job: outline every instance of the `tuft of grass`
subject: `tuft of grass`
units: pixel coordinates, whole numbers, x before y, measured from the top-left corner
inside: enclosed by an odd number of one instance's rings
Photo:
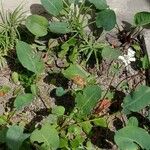
[[[25,11],[23,11],[23,6],[21,3],[14,11],[10,12],[9,11],[4,9],[2,2],[1,0],[0,17],[0,70],[5,64],[5,58],[3,58],[9,54],[14,48],[15,44],[18,39],[20,39],[20,35],[18,29],[18,28],[20,25],[25,19]]]

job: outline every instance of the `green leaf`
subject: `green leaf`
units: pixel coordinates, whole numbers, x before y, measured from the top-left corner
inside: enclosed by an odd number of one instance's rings
[[[34,96],[37,96],[38,94],[38,88],[36,84],[32,84],[31,87],[31,91]]]
[[[96,17],[96,24],[98,28],[103,27],[106,31],[110,31],[111,30],[115,27],[116,23],[116,16],[114,11],[110,9],[105,9],[107,10],[104,10],[98,13]]]
[[[116,132],[114,139],[119,148],[119,149],[124,150],[138,150],[138,144],[142,149],[146,149],[149,150],[150,148],[150,136],[144,129],[134,126],[129,126],[125,127]]]
[[[25,24],[28,30],[33,34],[38,37],[41,37],[47,35],[48,31],[47,33],[48,24],[49,25],[48,21],[45,17],[37,15],[31,15],[27,17]]]
[[[61,11],[62,11],[63,7],[63,1],[61,0],[41,0],[41,2],[44,8],[51,14],[55,16],[58,16]]]
[[[78,108],[80,116],[81,114],[84,115],[89,115],[94,107],[95,107],[98,101],[100,100],[101,96],[101,89],[100,87],[96,85],[91,85],[93,86],[89,86],[83,89],[83,93],[77,93],[75,101],[76,103],[76,107]]]
[[[64,148],[68,147],[68,139],[66,138],[60,138],[60,143],[59,148]]]
[[[100,10],[107,9],[108,7],[106,0],[89,0],[90,2],[90,3],[94,4],[96,8]]]
[[[143,69],[148,69],[150,66],[150,64],[149,59],[147,55],[145,55],[142,59],[141,57],[142,65]]]
[[[5,143],[6,141],[6,136],[8,129],[9,128],[2,128],[0,131],[0,143]]]
[[[30,45],[24,42],[20,41],[17,44],[16,48],[17,54],[17,56],[20,62],[24,67],[33,72],[36,74],[39,74],[43,72],[44,68],[44,64],[38,55],[34,53]]]
[[[57,130],[54,127],[54,126],[47,124],[45,124],[45,126],[44,124],[40,130],[37,129],[32,132],[30,139],[32,143],[37,142],[40,144],[42,144],[41,147],[42,149],[47,150],[56,150],[59,146],[59,138]]]
[[[19,79],[19,74],[17,72],[13,72],[11,77],[13,82],[18,85],[20,84]]]
[[[85,133],[86,132],[88,134],[89,134],[93,126],[90,121],[86,121],[80,124],[82,127]]]
[[[52,108],[52,114],[54,114],[58,116],[60,116],[64,115],[65,111],[65,108],[62,106],[54,106],[56,107]]]
[[[7,123],[7,116],[3,115],[1,116],[0,117],[0,127],[2,125],[6,125]]]
[[[107,126],[107,122],[106,118],[97,118],[91,121],[97,126],[103,127],[107,127],[108,125]]]
[[[121,54],[121,52],[119,50],[111,48],[110,46],[106,46],[108,47],[104,47],[104,49],[102,51],[102,56],[104,59],[113,60],[117,59]]]
[[[6,143],[9,148],[9,149],[14,150],[20,150],[20,148],[24,141],[25,140],[29,137],[29,134],[25,134],[23,133],[24,129],[24,128],[21,127],[16,125],[14,125],[10,127],[7,132],[6,137]]]
[[[53,114],[49,114],[43,121],[46,125],[46,123],[53,125],[57,125],[58,120],[58,116]]]
[[[31,94],[25,94],[21,95],[17,96],[17,97],[14,102],[14,107],[18,110],[22,109],[23,107],[27,106],[34,100],[34,96]]]
[[[137,126],[138,128],[138,121],[136,117],[130,117],[128,120],[127,126]]]
[[[134,17],[134,21],[136,26],[142,26],[150,24],[150,12],[143,12],[145,11],[137,13],[136,13]]]
[[[65,22],[51,22],[49,25],[49,27],[50,31],[56,33],[65,34],[71,32],[71,28],[69,27],[69,23]]]
[[[61,87],[57,87],[56,90],[56,95],[60,97],[64,95],[64,93],[65,95],[67,91],[66,91]]]
[[[124,99],[122,107],[123,107],[123,112],[127,114],[131,112],[129,111],[136,112],[137,112],[144,108],[150,104],[150,87],[144,86],[140,86],[138,89],[129,95],[124,98],[126,99]]]
[[[79,76],[85,79],[85,81],[90,74],[85,71],[80,65],[76,64],[71,64],[67,69],[62,71],[63,75],[67,78],[71,80],[72,79],[76,76]]]

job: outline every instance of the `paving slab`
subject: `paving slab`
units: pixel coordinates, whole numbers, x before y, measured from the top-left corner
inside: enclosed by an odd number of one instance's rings
[[[118,22],[119,23],[123,21],[130,22],[128,23],[133,23],[133,20],[134,16],[137,12],[144,11],[150,11],[150,0],[107,0],[108,4],[110,7],[111,8],[114,10],[115,10],[117,16]]]

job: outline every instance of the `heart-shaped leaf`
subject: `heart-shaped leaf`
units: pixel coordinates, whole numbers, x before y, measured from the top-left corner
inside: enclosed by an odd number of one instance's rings
[[[115,27],[116,23],[116,16],[114,11],[110,9],[106,9],[101,11],[97,14],[96,19],[96,24],[98,28],[103,27],[106,31],[110,31],[111,30]]]

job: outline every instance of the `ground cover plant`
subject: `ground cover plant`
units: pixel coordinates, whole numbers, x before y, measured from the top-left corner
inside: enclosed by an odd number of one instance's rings
[[[0,80],[0,95],[1,103],[0,107],[4,109],[0,116],[0,149],[16,150],[54,150],[58,149],[67,150],[85,150],[106,149],[137,150],[142,149],[150,150],[150,111],[149,107],[150,103],[150,88],[147,79],[147,72],[150,67],[148,56],[143,50],[144,48],[140,36],[141,31],[150,25],[150,12],[138,12],[134,17],[134,24],[127,28],[124,26],[120,27],[117,24],[115,12],[108,6],[105,0],[41,0],[41,4],[45,10],[46,15],[33,14],[24,18],[24,14],[20,6],[10,15],[4,14],[0,15],[7,20],[0,23],[0,38],[1,42],[0,53],[0,57],[5,59],[7,64],[1,66],[1,77],[4,81]],[[116,38],[112,39],[110,30],[116,28]]]

